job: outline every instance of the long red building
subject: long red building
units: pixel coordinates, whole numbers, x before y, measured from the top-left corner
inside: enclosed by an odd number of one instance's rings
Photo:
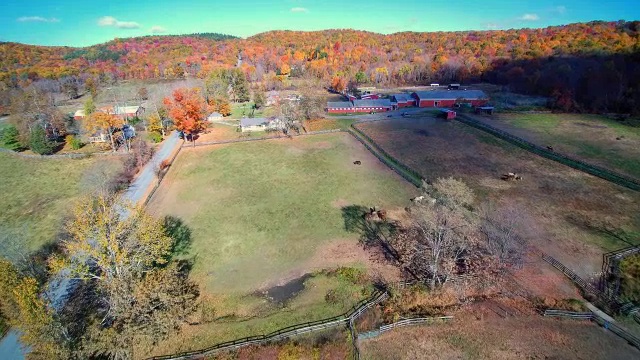
[[[456,103],[460,104],[467,103],[474,107],[479,106],[483,106],[487,104],[489,100],[488,96],[483,91],[479,90],[437,90],[435,91],[420,91],[412,93],[411,95],[416,101],[416,105],[419,107],[453,107]]]
[[[356,99],[352,101],[328,102],[326,110],[329,113],[360,113],[383,112],[393,110],[394,106],[389,99]]]

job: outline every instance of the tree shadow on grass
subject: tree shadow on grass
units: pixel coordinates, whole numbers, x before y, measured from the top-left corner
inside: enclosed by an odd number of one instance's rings
[[[390,244],[388,240],[397,232],[398,224],[384,220],[373,220],[367,219],[367,214],[371,213],[371,209],[367,207],[359,205],[350,205],[341,208],[345,230],[349,232],[360,234],[360,242],[366,247],[377,247],[381,249],[386,259],[392,261],[399,262],[400,258],[398,253]]]
[[[172,258],[186,256],[189,252],[192,242],[192,233],[189,227],[179,218],[172,216],[166,216],[164,219],[164,226],[166,234],[174,240],[174,242],[171,251]]]

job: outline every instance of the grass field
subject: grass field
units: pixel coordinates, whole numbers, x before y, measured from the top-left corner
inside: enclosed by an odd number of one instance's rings
[[[428,180],[451,176],[462,179],[472,187],[478,196],[478,202],[489,200],[502,206],[509,205],[518,207],[527,224],[527,237],[532,243],[584,276],[588,277],[600,270],[602,253],[630,245],[618,237],[624,231],[629,242],[636,243],[640,228],[640,216],[636,210],[640,200],[640,194],[620,187],[554,162],[534,155],[490,135],[457,122],[447,122],[426,116],[420,118],[405,119],[357,124],[360,128],[388,152],[423,175]],[[520,182],[506,182],[499,179],[506,172],[516,172],[525,178]]]
[[[76,160],[68,159],[30,159],[0,152],[0,187],[3,191],[0,201],[0,251],[7,252],[15,251],[35,251],[46,243],[54,241],[73,202],[84,191],[92,187],[86,172],[98,168],[116,171],[121,160],[107,157],[100,157]]]
[[[351,284],[335,277],[320,275],[306,279],[303,291],[280,309],[264,298],[263,291],[325,268],[340,266],[356,266],[366,271],[397,274],[395,267],[376,263],[358,243],[357,235],[345,231],[341,208],[350,205],[377,206],[392,210],[406,205],[417,190],[380,163],[359,143],[348,134],[339,133],[191,149],[184,149],[147,207],[156,214],[175,216],[185,221],[193,233],[189,256],[195,260],[192,276],[216,305],[218,319],[211,324],[185,332],[188,340],[172,341],[164,347],[181,346],[196,347],[306,321],[337,315],[363,298],[363,286]],[[328,304],[324,298],[329,290],[350,294],[341,304]],[[354,160],[363,161],[361,166],[353,165]]]
[[[485,121],[504,130],[512,132],[519,136],[544,146],[552,146],[555,151],[573,156],[588,162],[609,168],[640,179],[640,127],[634,127],[606,117],[597,115],[575,114],[527,114],[507,113]]]

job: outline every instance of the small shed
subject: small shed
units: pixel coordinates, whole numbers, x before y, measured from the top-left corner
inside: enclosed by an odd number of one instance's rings
[[[455,119],[457,114],[455,111],[447,109],[441,109],[441,116],[445,118],[447,120],[451,120]]]
[[[74,120],[81,120],[85,118],[86,117],[85,112],[84,110],[76,110],[73,116]]]
[[[223,119],[223,115],[217,112],[213,112],[207,117],[207,121],[211,122],[220,121]]]
[[[478,106],[480,107],[476,107],[475,110],[476,114],[483,114],[492,115],[494,110],[494,107],[492,106]]]

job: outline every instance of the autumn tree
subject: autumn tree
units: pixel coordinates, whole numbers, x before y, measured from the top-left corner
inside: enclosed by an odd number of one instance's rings
[[[32,277],[25,275],[12,263],[4,259],[0,259],[0,314],[6,318],[9,324],[19,330],[21,342],[30,347],[29,358],[38,359],[68,359],[68,342],[63,328],[55,318],[55,314],[46,300],[41,295],[42,290],[38,282]]]
[[[154,114],[149,115],[148,120],[147,118],[148,124],[147,129],[149,132],[153,132],[164,135],[164,128],[162,125],[162,121],[160,117],[157,113],[152,113]]]
[[[331,88],[335,91],[340,93],[344,91],[346,87],[346,82],[344,78],[338,76],[334,76],[331,83]]]
[[[301,90],[300,99],[296,105],[299,109],[300,116],[301,120],[312,120],[320,118],[323,114],[324,103],[322,98],[316,95],[311,88],[304,88]]]
[[[85,80],[85,84],[84,84],[86,91],[88,91],[91,97],[95,99],[97,97],[98,91],[98,84],[96,80],[92,77],[90,77]]]
[[[134,349],[141,342],[152,344],[178,329],[197,304],[198,288],[188,280],[185,273],[170,258],[175,242],[168,234],[162,222],[150,216],[141,208],[117,202],[115,196],[101,195],[83,199],[74,208],[73,217],[66,227],[69,237],[62,242],[63,256],[53,257],[49,264],[54,271],[66,269],[86,284],[86,299],[91,302],[90,322],[82,341],[79,357],[107,356],[118,359],[130,359],[134,357]]]
[[[265,105],[266,99],[264,92],[258,89],[254,91],[253,96],[254,108],[258,109],[262,108]]]
[[[85,116],[86,117],[88,117],[92,115],[96,110],[96,105],[95,105],[93,96],[90,96],[84,103],[83,108]]]
[[[147,100],[149,97],[149,92],[147,88],[146,87],[142,87],[138,89],[137,93],[137,97],[141,100]]]
[[[195,145],[194,135],[205,129],[206,125],[204,121],[207,115],[207,107],[199,89],[195,88],[189,89],[181,88],[174,91],[171,97],[164,98],[164,103],[168,110],[169,116],[172,118],[177,129],[190,136]]]
[[[97,131],[102,131],[108,134],[111,145],[112,150],[115,151],[116,149],[115,145],[114,136],[115,131],[122,127],[124,125],[124,121],[120,118],[112,114],[107,113],[103,112],[96,112],[85,118],[84,125],[87,130],[93,133]]]
[[[227,116],[231,115],[232,112],[231,105],[227,99],[223,98],[218,100],[217,105],[217,111],[222,115],[226,117]]]
[[[31,131],[37,127],[47,128],[54,137],[63,136],[66,132],[66,127],[64,121],[64,117],[54,105],[52,95],[34,87],[30,87],[14,92],[11,97],[10,111],[11,113],[10,122],[18,129],[20,144],[28,148],[31,137]]]

